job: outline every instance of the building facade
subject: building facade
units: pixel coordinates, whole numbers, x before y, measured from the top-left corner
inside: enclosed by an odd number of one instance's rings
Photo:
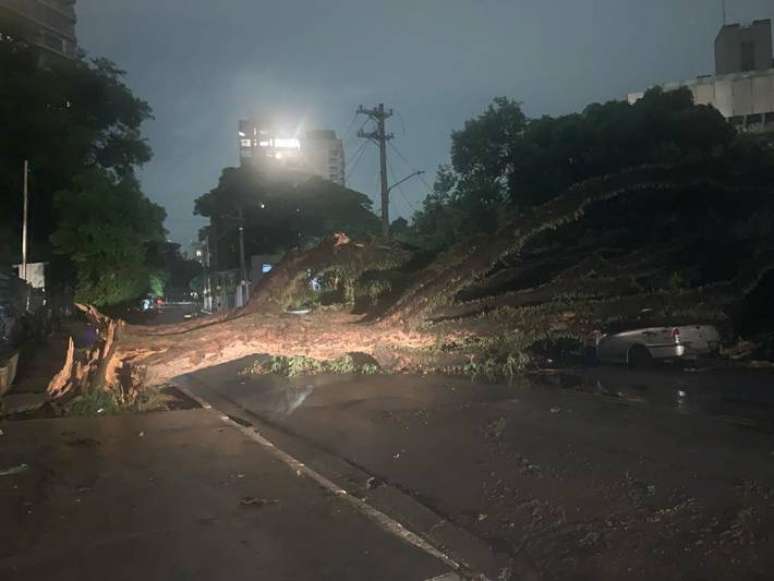
[[[76,0],[0,0],[0,32],[11,35],[18,35],[31,44],[51,54],[67,58],[76,58],[78,51],[75,30],[76,21],[75,6]]]
[[[701,76],[689,81],[668,83],[661,85],[664,90],[673,90],[684,87],[691,90],[696,104],[711,105],[741,131],[758,133],[763,132],[774,132],[774,50],[772,46],[771,20],[760,20],[745,28],[737,24],[724,26],[720,31],[715,42],[716,75]],[[632,104],[641,99],[645,92],[634,92],[627,96],[628,102]]]
[[[766,71],[774,66],[772,54],[772,33],[770,20],[759,20],[746,27],[736,24],[726,25],[721,28],[715,40],[715,74],[720,76],[735,73],[758,71]]]
[[[305,164],[314,174],[329,180],[342,186],[346,186],[346,168],[343,141],[337,137],[336,132],[332,130],[314,130],[307,133],[301,145],[301,149]]]
[[[343,186],[345,185],[345,158],[342,140],[337,138],[334,130],[312,130],[301,136],[286,134],[272,127],[270,123],[252,119],[240,121],[238,131],[239,139],[240,161],[242,165],[248,164],[265,169],[279,168],[321,177]]]
[[[268,123],[261,120],[251,119],[239,121],[238,131],[240,148],[240,161],[243,165],[247,164],[270,167],[280,167],[295,170],[302,170],[301,141],[295,136],[285,134]]]

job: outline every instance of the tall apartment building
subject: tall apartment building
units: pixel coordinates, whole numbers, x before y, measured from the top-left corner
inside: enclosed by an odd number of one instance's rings
[[[705,75],[689,81],[668,83],[661,85],[664,90],[673,90],[684,86],[691,90],[696,104],[711,105],[740,130],[753,133],[774,132],[774,49],[772,45],[772,35],[771,20],[757,20],[750,26],[735,24],[723,26],[715,39],[715,75]],[[628,94],[628,102],[633,103],[643,97],[644,91]]]
[[[285,134],[275,128],[269,123],[259,120],[252,119],[239,121],[240,162],[244,165],[248,164],[266,169],[273,168],[282,168],[305,174],[318,176],[343,186],[345,185],[345,158],[342,140],[337,138],[334,130],[311,130],[301,137]]]
[[[337,137],[336,132],[332,130],[314,130],[308,132],[301,144],[301,149],[305,164],[313,173],[340,185],[345,186],[346,168],[343,141]]]
[[[75,8],[76,0],[0,0],[0,33],[19,36],[31,44],[40,48],[48,53],[67,58],[75,58],[77,54],[77,44],[75,32],[76,19]]]

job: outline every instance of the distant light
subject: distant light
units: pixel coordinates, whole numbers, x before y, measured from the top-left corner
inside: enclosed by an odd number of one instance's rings
[[[259,144],[260,147],[269,147],[271,143],[269,142],[271,141],[260,141]]]
[[[274,138],[274,145],[276,148],[293,149],[300,149],[300,140],[296,138]]]
[[[275,158],[279,160],[283,158],[283,154],[281,152],[277,152],[275,155]]]
[[[198,249],[196,251],[196,256],[200,256],[199,257],[203,255],[203,254],[202,250]]]
[[[264,203],[260,203],[260,208],[263,209],[265,208],[265,204]]]
[[[262,273],[267,273],[271,271],[273,267],[271,264],[265,263],[263,263],[261,269]]]
[[[246,137],[246,134],[242,131],[241,130],[238,132],[240,137]]]

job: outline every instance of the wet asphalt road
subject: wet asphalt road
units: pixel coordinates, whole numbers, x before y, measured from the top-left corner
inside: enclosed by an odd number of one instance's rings
[[[388,377],[316,377],[289,381],[271,377],[247,378],[237,373],[250,362],[242,361],[197,373],[200,393],[304,444],[298,450],[312,463],[320,450],[371,473],[377,481],[398,488],[510,559],[522,579],[770,579],[774,564],[774,444],[769,403],[774,384],[769,372],[753,372],[656,370],[634,374],[623,369],[596,369],[577,374],[559,374],[506,385],[488,385],[446,378]]]
[[[384,530],[345,501],[295,471],[211,411],[195,410],[131,416],[0,422],[0,580],[74,580],[231,581],[246,580],[422,580],[448,573],[449,567]],[[24,465],[19,474],[5,474],[6,470]]]

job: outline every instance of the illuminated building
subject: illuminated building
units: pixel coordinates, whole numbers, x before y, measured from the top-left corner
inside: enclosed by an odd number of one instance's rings
[[[256,120],[243,120],[239,122],[238,134],[240,149],[240,161],[243,166],[247,164],[262,168],[282,168],[318,176],[343,186],[345,182],[345,160],[343,143],[333,130],[312,130],[300,137],[273,128],[271,124]]]
[[[301,169],[301,149],[300,140],[295,136],[282,133],[269,124],[254,120],[241,120],[238,131],[240,147],[240,160],[243,165],[248,164],[259,166],[266,166],[283,167],[293,169]]]

